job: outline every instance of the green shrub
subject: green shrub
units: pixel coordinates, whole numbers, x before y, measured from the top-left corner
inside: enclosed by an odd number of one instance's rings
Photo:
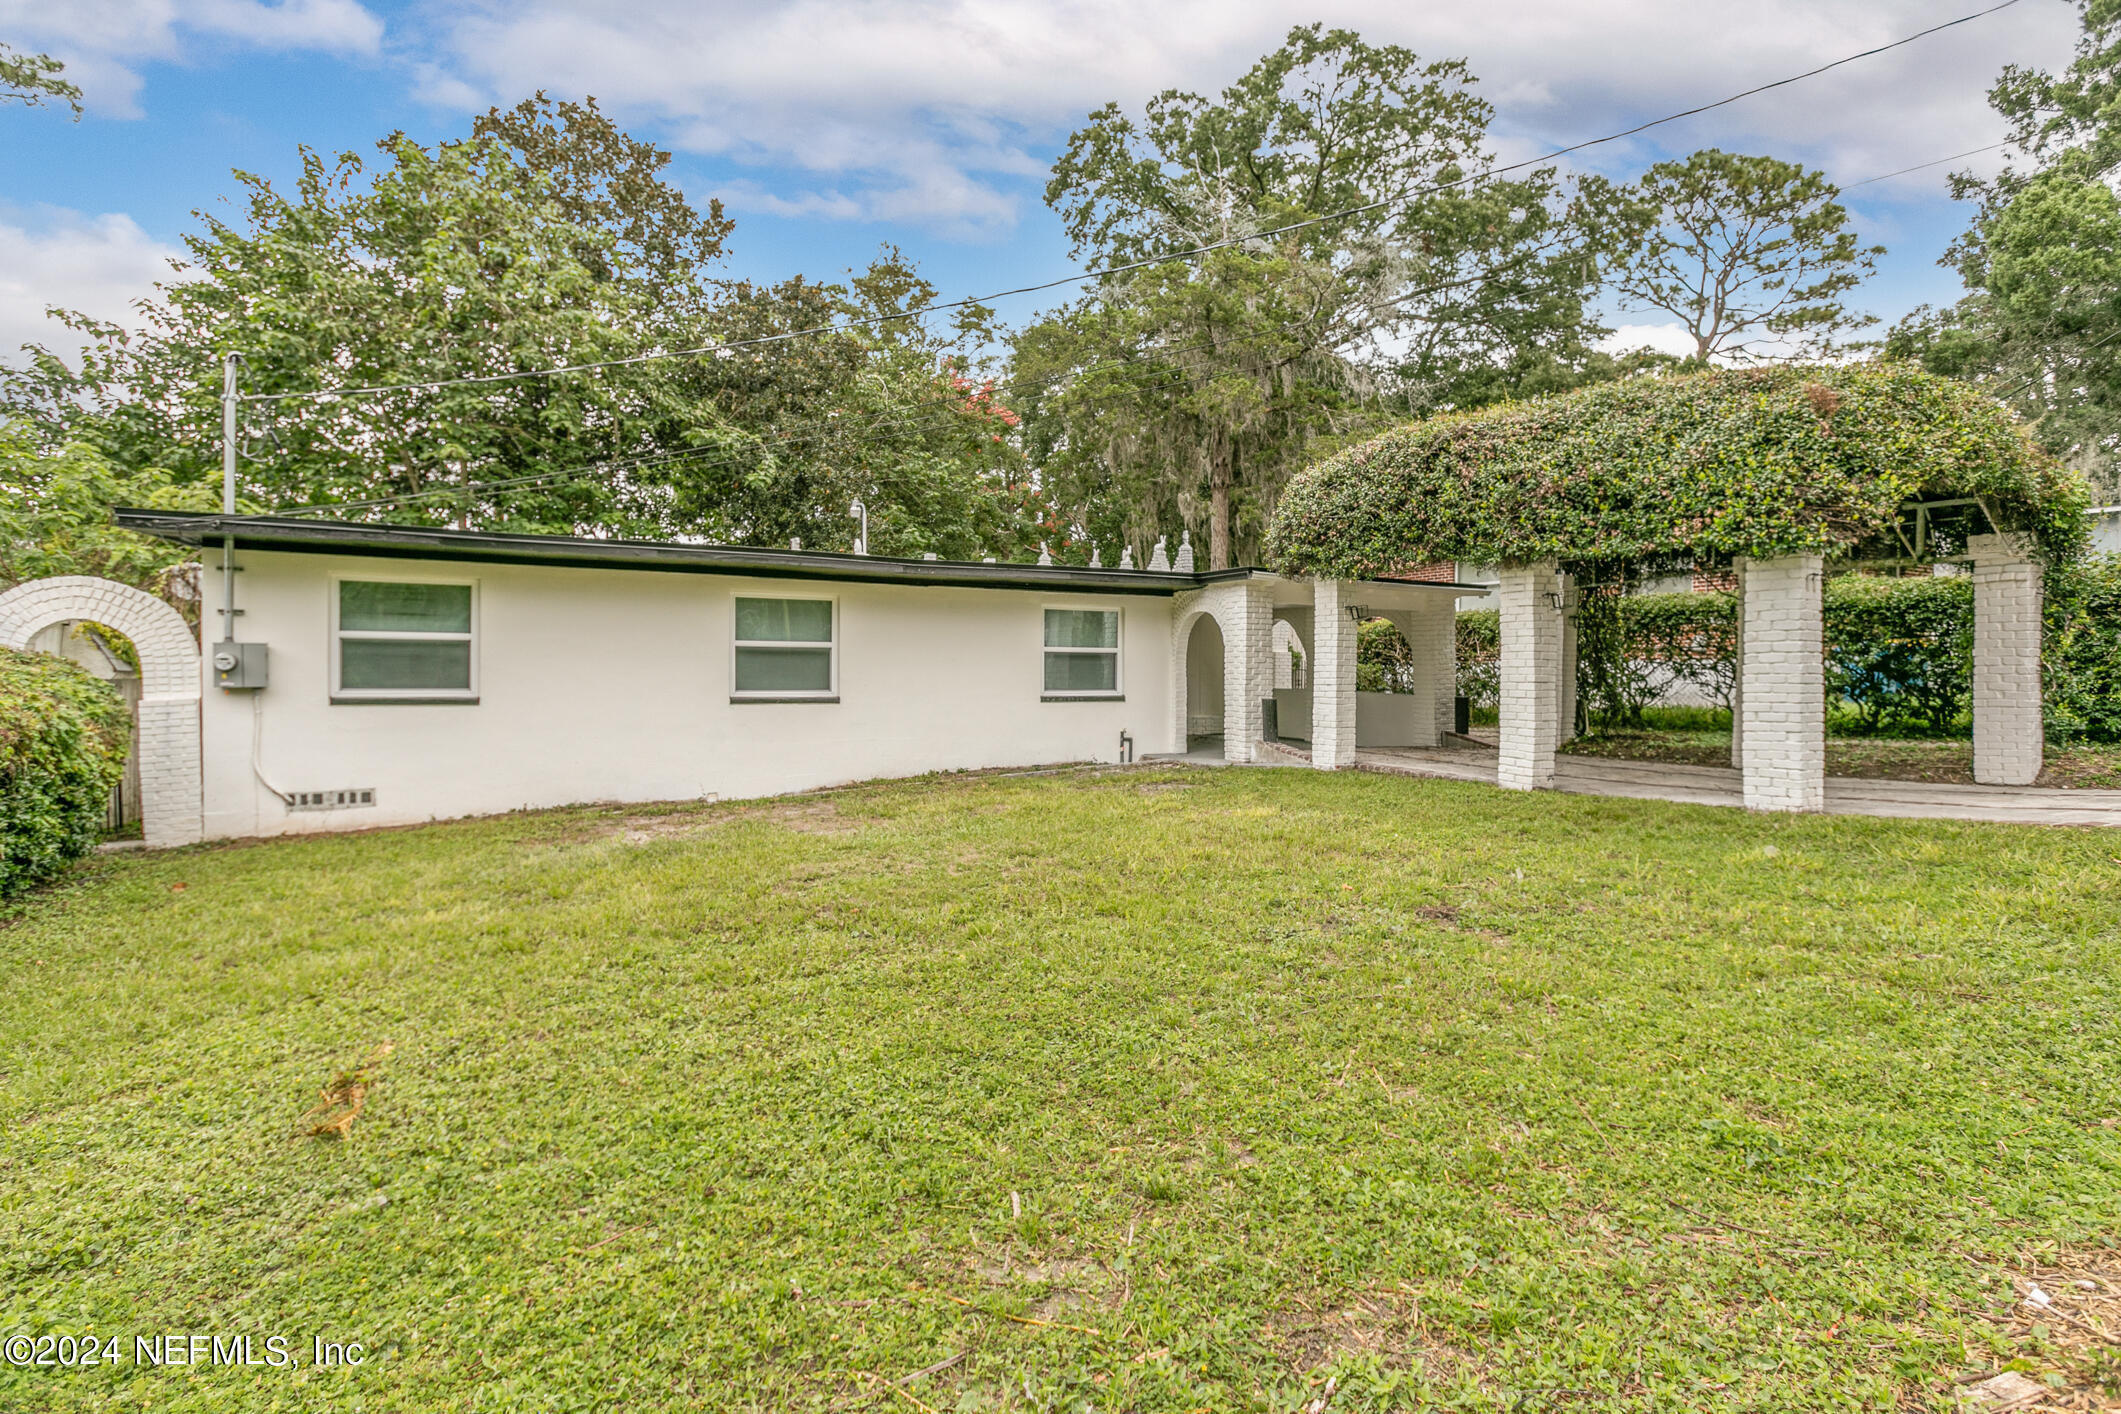
[[[1387,693],[1410,691],[1412,686],[1413,670],[1411,647],[1395,624],[1381,617],[1363,621],[1358,629],[1357,688],[1358,692]]]
[[[2050,571],[2046,580],[2043,665],[2048,734],[2054,741],[2121,741],[2121,554],[2090,559]]]
[[[1457,665],[1457,693],[1468,698],[1475,713],[1489,712],[1499,708],[1499,611],[1494,609],[1461,610],[1456,621]]]
[[[49,655],[0,649],[0,899],[55,873],[95,845],[111,790],[121,776],[129,740],[129,715],[117,693],[72,662]]]
[[[1671,593],[1634,596],[1627,601],[1625,612],[1628,640],[1636,653],[1653,658],[1664,666],[1668,685],[1682,682],[1713,701],[1729,704],[1736,684],[1737,597],[1729,591],[1695,593]]]
[[[1965,576],[1909,578],[1843,574],[1830,580],[1824,593],[1825,677],[1829,706],[1846,704],[1850,712],[1841,727],[1857,734],[1915,733],[1946,736],[1962,728],[1970,713],[1973,622],[1973,582]]]
[[[1847,574],[1829,579],[1824,595],[1825,681],[1837,733],[1945,735],[1965,733],[1971,714],[1972,582],[1964,576],[1902,578]],[[1586,594],[1579,624],[1579,700],[1597,725],[1641,726],[1646,706],[1671,682],[1685,681],[1713,700],[1729,702],[1735,678],[1736,597],[1727,593],[1608,596]],[[2046,572],[2043,664],[2048,735],[2056,742],[2121,740],[2121,557],[2107,556],[2052,567]],[[1499,700],[1499,615],[1492,609],[1459,614],[1459,689],[1480,709],[1494,708]]]
[[[1267,533],[1268,564],[1284,572],[1353,580],[1392,574],[1405,564],[1454,559],[1493,564],[1559,558],[1567,568],[1632,566],[1637,572],[1802,553],[1842,554],[1860,547],[1893,545],[1906,502],[1979,499],[2004,528],[2032,532],[2051,563],[2071,558],[2086,541],[2087,484],[2038,448],[2025,425],[2001,404],[1966,384],[1893,362],[1838,366],[1785,366],[1627,379],[1547,398],[1436,417],[1385,433],[1306,469],[1284,491]],[[1931,528],[1951,541],[1987,523],[1970,509]]]
[[[1735,679],[1736,596],[1722,592],[1637,595],[1616,592],[1623,579],[1611,589],[1590,591],[1581,597],[1578,613],[1578,700],[1586,726],[1643,726],[1643,711],[1675,686],[1686,685],[1716,701],[1728,703]]]

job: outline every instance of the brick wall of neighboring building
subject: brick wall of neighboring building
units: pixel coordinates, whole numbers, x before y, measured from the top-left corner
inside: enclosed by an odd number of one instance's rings
[[[1388,577],[1400,579],[1434,583],[1452,583],[1457,581],[1457,566],[1455,562],[1437,562],[1426,564],[1400,566]]]

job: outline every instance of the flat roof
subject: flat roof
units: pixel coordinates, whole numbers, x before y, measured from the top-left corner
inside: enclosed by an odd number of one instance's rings
[[[1186,572],[1075,566],[912,559],[844,553],[358,523],[291,517],[203,514],[119,507],[114,520],[122,528],[187,545],[219,544],[225,537],[241,548],[335,555],[702,573],[916,585],[1060,590],[1083,593],[1171,595],[1226,581],[1271,573],[1255,567]],[[1383,580],[1375,582],[1461,591],[1484,590],[1485,586],[1414,580]]]

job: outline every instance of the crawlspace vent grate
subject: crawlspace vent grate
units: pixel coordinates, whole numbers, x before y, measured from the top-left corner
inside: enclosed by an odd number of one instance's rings
[[[313,811],[371,807],[375,806],[375,790],[371,788],[349,788],[344,789],[292,792],[288,798],[289,809],[299,811]]]

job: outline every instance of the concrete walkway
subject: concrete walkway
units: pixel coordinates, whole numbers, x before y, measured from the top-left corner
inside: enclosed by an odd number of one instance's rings
[[[2121,791],[1958,785],[1829,776],[1826,782],[1826,814],[2121,827]],[[1735,769],[1562,754],[1557,758],[1556,789],[1570,793],[1655,799],[1734,807],[1742,806],[1740,776]],[[1462,740],[1446,748],[1363,748],[1356,752],[1357,769],[1495,784],[1497,755],[1493,748]]]

